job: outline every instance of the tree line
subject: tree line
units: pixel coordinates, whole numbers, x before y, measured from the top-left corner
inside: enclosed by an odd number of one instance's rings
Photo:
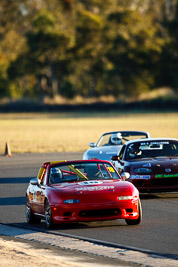
[[[153,89],[164,86],[171,87],[176,93],[178,89],[178,7],[177,0],[87,0],[0,0],[0,97],[21,98],[27,97],[33,98],[53,97],[57,94],[67,98],[72,98],[77,95],[84,97],[94,97],[112,95],[116,97],[136,96],[143,92],[148,92]]]

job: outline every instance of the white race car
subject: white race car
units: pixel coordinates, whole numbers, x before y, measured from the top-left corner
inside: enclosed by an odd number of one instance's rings
[[[97,143],[90,143],[89,145],[91,148],[86,151],[83,155],[83,159],[85,160],[92,159],[98,159],[107,160],[111,161],[111,157],[119,153],[124,143],[131,140],[149,138],[151,137],[149,133],[148,132],[140,131],[115,131],[113,132],[108,132],[103,134],[99,139]]]

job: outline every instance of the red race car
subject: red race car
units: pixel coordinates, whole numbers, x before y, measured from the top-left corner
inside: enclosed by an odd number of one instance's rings
[[[116,169],[109,161],[97,160],[79,160],[77,161],[67,161],[47,162],[42,165],[36,178],[31,179],[26,192],[26,219],[28,223],[39,223],[43,219],[44,219],[48,228],[52,228],[53,224],[78,222],[101,221],[109,220],[124,219],[128,225],[136,225],[140,223],[142,219],[142,212],[141,203],[139,197],[139,193],[135,186],[131,183],[122,179]]]

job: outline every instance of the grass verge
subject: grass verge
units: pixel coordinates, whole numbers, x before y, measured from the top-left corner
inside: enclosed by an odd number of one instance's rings
[[[22,113],[18,114],[16,113],[0,114],[0,153],[3,154],[5,149],[5,143],[8,142],[12,153],[39,152],[39,153],[48,152],[63,152],[67,151],[75,152],[87,150],[89,142],[96,142],[102,133],[109,131],[122,130],[139,130],[148,131],[154,137],[167,137],[178,138],[177,134],[178,132],[178,113],[130,113],[110,112],[101,113],[97,112],[92,114],[88,112],[84,113],[79,113]]]

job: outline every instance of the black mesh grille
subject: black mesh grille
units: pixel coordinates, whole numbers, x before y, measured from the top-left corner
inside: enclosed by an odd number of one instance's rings
[[[80,211],[79,216],[82,217],[105,217],[116,216],[121,214],[121,210],[119,209],[104,209],[100,210],[86,210]]]

